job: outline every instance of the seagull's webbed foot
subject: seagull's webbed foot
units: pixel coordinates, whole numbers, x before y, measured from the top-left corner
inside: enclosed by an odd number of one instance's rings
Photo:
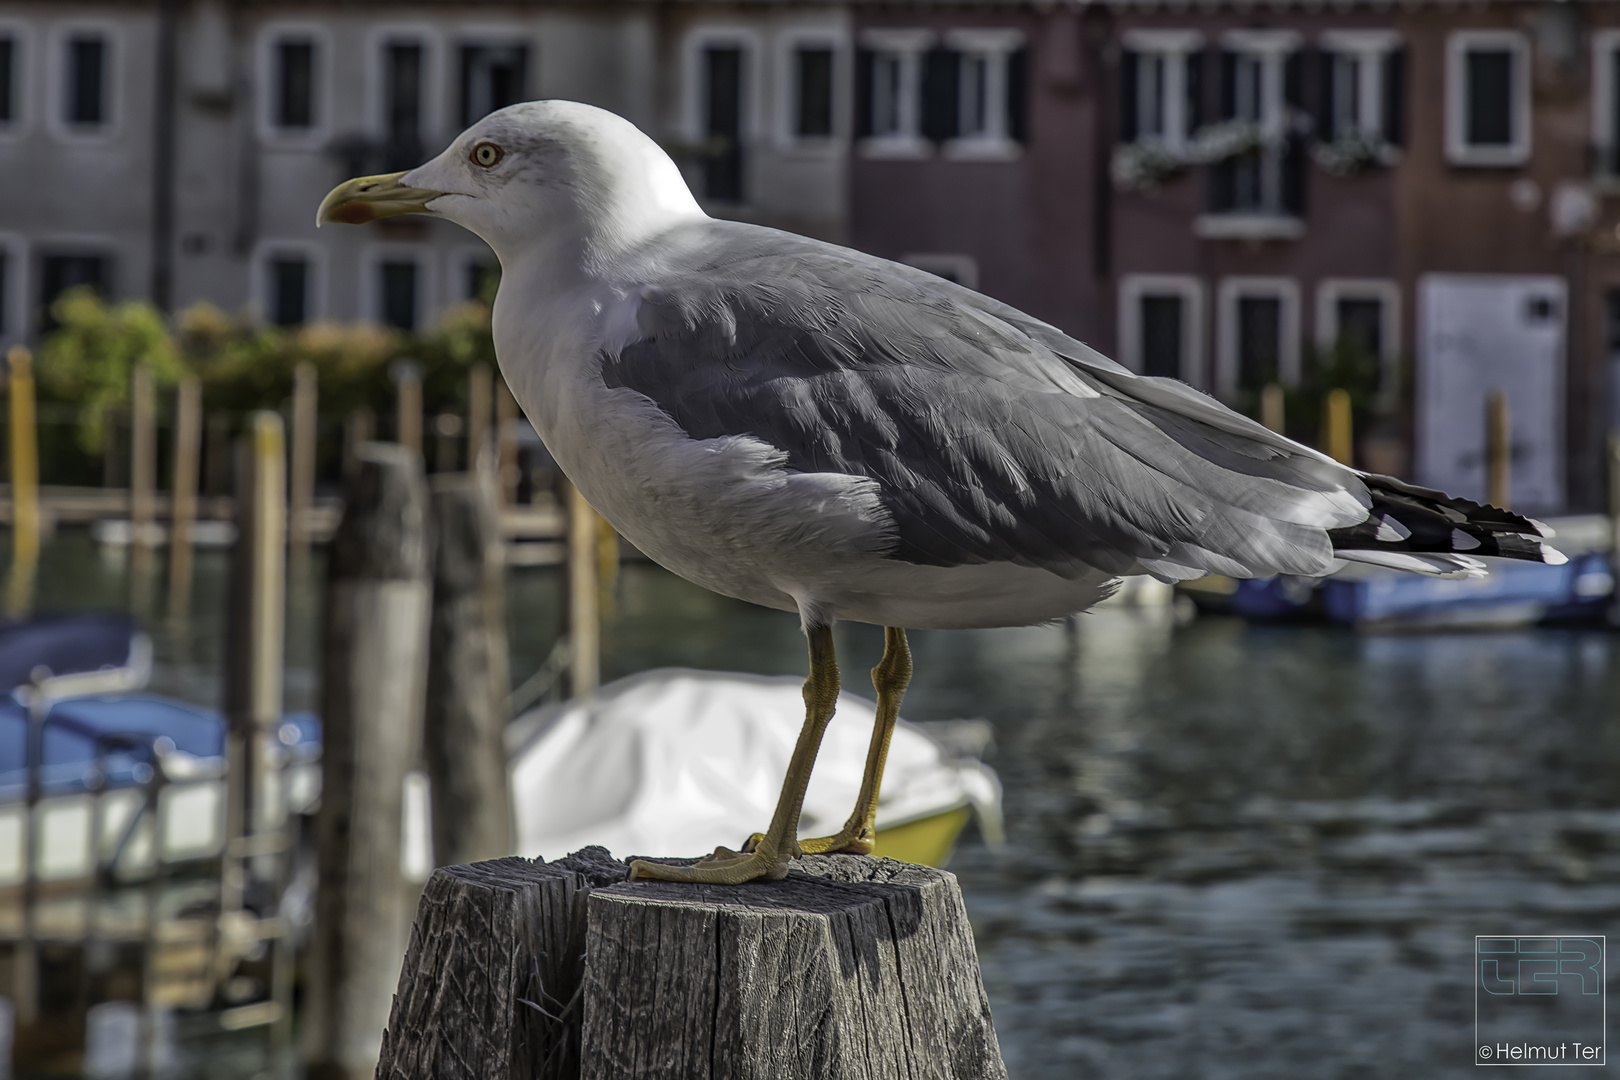
[[[837,833],[831,836],[801,839],[798,843],[800,853],[813,855],[838,853],[868,855],[875,849],[875,828],[864,822],[854,829],[848,824]],[[743,853],[754,852],[765,838],[764,834],[755,832],[743,844]]]
[[[780,850],[785,845],[769,846],[752,846],[743,852],[737,852],[723,846],[717,847],[712,854],[689,866],[674,865],[637,859],[630,862],[629,880],[650,879],[692,883],[733,885],[755,880],[779,880],[787,876],[790,860],[800,855],[800,845],[793,843]]]

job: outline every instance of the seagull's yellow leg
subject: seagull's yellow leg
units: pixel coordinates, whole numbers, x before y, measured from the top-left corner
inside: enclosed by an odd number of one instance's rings
[[[861,786],[854,810],[840,832],[832,836],[799,841],[802,851],[807,854],[836,853],[871,854],[875,843],[875,815],[888,750],[898,716],[900,703],[912,675],[912,661],[904,629],[896,627],[885,627],[885,655],[871,673],[877,696],[876,716]]]
[[[810,672],[802,690],[807,714],[795,747],[769,828],[748,853],[738,853],[722,847],[692,866],[677,866],[637,859],[630,863],[630,878],[653,878],[672,881],[726,884],[737,884],[761,878],[776,880],[786,876],[789,860],[801,854],[796,838],[803,799],[824,732],[833,715],[840,689],[839,676],[831,629],[824,626],[809,629]]]

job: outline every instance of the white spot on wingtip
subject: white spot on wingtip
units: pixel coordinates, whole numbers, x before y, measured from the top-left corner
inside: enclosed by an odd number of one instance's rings
[[[1536,519],[1526,519],[1537,531],[1539,535],[1545,539],[1553,539],[1556,535],[1556,531],[1546,524]]]
[[[1376,540],[1387,543],[1398,543],[1410,538],[1412,534],[1410,530],[1393,517],[1385,516],[1380,519],[1378,528],[1375,535]]]
[[[1453,550],[1460,551],[1470,551],[1476,549],[1481,545],[1479,540],[1458,529],[1454,529],[1451,536],[1451,542]]]
[[[1542,542],[1539,546],[1544,562],[1549,565],[1564,565],[1569,561],[1567,556],[1560,551]]]

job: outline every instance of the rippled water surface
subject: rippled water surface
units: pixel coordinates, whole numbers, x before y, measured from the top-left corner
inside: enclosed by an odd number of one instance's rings
[[[1165,613],[1117,610],[1083,616],[1076,627],[913,634],[917,675],[904,714],[916,720],[985,716],[995,727],[992,761],[1004,781],[1009,846],[994,852],[969,837],[956,858],[1004,1054],[1013,1078],[1462,1076],[1473,1064],[1473,939],[1476,934],[1606,933],[1620,921],[1620,725],[1616,725],[1617,636],[1564,630],[1376,637],[1328,627],[1252,627],[1228,618],[1202,618],[1177,628]],[[624,568],[604,638],[605,678],[673,664],[769,673],[803,672],[803,644],[794,617],[715,597],[642,563]],[[146,613],[158,650],[154,690],[217,704],[225,558],[202,554],[186,620],[170,618],[161,571],[135,575],[129,562],[70,531],[46,546],[38,589],[42,609],[132,605]],[[509,595],[515,680],[540,666],[559,629],[556,571],[512,570]],[[315,688],[319,563],[297,579],[289,610],[287,706],[310,708]],[[881,630],[848,625],[837,632],[847,687],[860,685],[881,651]]]

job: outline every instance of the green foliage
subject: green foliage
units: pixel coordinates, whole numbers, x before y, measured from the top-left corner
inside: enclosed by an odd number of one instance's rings
[[[1311,445],[1319,445],[1324,424],[1327,395],[1334,389],[1343,389],[1350,395],[1353,432],[1365,432],[1384,404],[1380,396],[1383,361],[1358,341],[1341,336],[1332,346],[1307,349],[1299,384],[1287,392],[1285,411],[1289,436]]]
[[[203,303],[184,310],[169,325],[151,305],[134,301],[110,306],[88,290],[74,290],[52,307],[60,326],[42,341],[37,365],[42,399],[76,405],[80,445],[92,455],[101,450],[108,411],[128,407],[130,371],[139,360],[151,364],[160,386],[174,383],[184,372],[195,372],[202,384],[205,410],[239,414],[262,408],[280,408],[291,396],[295,369],[305,361],[317,368],[321,414],[342,417],[363,406],[388,416],[395,396],[391,368],[396,360],[411,358],[422,370],[424,403],[427,413],[464,410],[468,371],[475,362],[495,363],[488,302],[472,301],[448,310],[436,325],[413,334],[366,324],[315,323],[296,328],[272,327]]]
[[[149,365],[159,386],[176,382],[185,370],[183,360],[161,315],[149,305],[135,300],[108,306],[88,288],[70,289],[52,305],[51,312],[59,327],[43,340],[35,367],[41,399],[71,403],[78,408],[79,443],[89,453],[100,452],[105,433],[105,421],[111,409],[128,407],[132,369],[140,362]]]

